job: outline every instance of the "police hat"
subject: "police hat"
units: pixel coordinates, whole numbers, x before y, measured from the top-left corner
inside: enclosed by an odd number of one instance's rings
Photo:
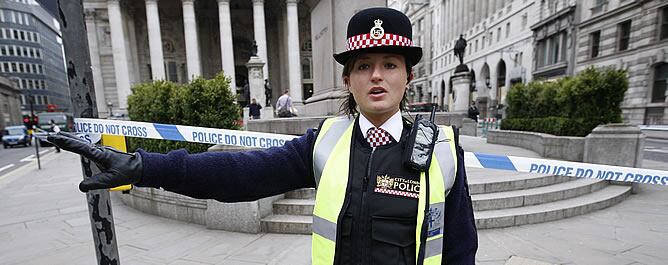
[[[413,46],[412,35],[412,26],[408,17],[401,12],[393,9],[381,7],[383,8],[372,8],[361,10],[352,17],[348,23],[347,34],[346,51],[334,55],[335,60],[341,65],[345,65],[347,61],[352,55],[363,52],[377,52],[401,54],[405,56],[408,62],[411,66],[417,64],[420,60],[422,56],[422,48]]]

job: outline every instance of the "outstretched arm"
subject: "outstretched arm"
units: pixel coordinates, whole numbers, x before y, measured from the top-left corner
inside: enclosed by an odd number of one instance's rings
[[[271,148],[264,150],[240,152],[210,152],[195,154],[189,154],[184,150],[176,150],[166,154],[150,153],[140,150],[138,151],[143,160],[143,178],[136,186],[163,188],[166,190],[196,198],[207,199],[214,199],[225,202],[250,201],[265,197],[283,193],[295,189],[315,186],[312,170],[312,144],[315,140],[315,133],[309,129],[305,135],[288,142],[284,146]]]

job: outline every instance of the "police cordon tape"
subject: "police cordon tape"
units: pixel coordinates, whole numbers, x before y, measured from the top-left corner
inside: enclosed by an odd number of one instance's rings
[[[105,134],[132,137],[168,140],[210,144],[217,144],[256,148],[267,148],[281,146],[287,141],[297,138],[297,136],[246,131],[153,123],[115,120],[75,118],[75,132],[83,133],[82,137],[91,142],[97,142],[100,134]],[[505,170],[521,172],[598,179],[649,184],[668,185],[668,171],[585,163],[543,159],[465,152],[464,159],[467,167]]]

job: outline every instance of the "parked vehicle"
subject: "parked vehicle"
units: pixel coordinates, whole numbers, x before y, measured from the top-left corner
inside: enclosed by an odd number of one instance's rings
[[[22,125],[18,126],[9,126],[5,128],[2,132],[2,140],[4,148],[12,147],[16,145],[22,145],[26,147],[32,144],[32,135],[30,135],[26,127]]]

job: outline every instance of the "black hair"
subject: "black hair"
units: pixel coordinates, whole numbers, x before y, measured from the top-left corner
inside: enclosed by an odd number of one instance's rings
[[[341,104],[339,110],[340,114],[350,115],[354,115],[358,113],[357,108],[357,104],[354,98],[352,93],[348,89],[350,88],[350,84],[344,81],[344,85],[347,92],[347,94]],[[342,78],[349,77],[354,67],[355,63],[362,53],[357,53],[349,57],[344,66],[342,74]],[[412,70],[413,65],[409,61],[404,55],[407,75],[407,84],[410,82]],[[407,110],[406,106],[408,102],[407,95],[407,89],[406,89],[400,103],[400,110],[403,111]]]

